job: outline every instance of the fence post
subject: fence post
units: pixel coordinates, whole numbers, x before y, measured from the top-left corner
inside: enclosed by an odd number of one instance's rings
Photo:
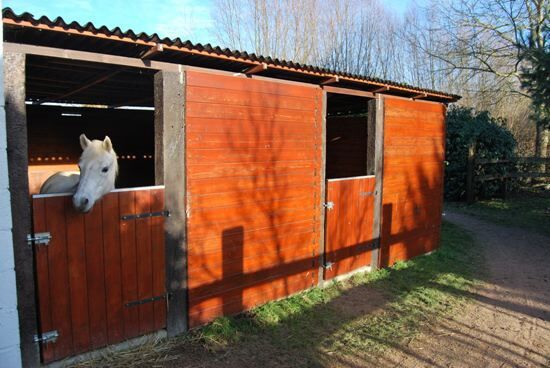
[[[508,195],[509,187],[509,178],[505,177],[503,178],[502,189],[502,196],[503,200],[506,200]]]
[[[470,144],[468,148],[467,168],[466,189],[466,195],[467,203],[470,204],[474,203],[475,198],[474,177],[474,168],[475,162],[476,146],[475,142]]]

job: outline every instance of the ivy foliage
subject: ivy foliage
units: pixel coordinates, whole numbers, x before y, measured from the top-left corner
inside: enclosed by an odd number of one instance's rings
[[[465,200],[468,152],[470,145],[476,144],[476,159],[509,159],[514,157],[516,142],[512,134],[504,125],[502,120],[491,117],[487,111],[477,112],[470,108],[464,107],[451,107],[447,113],[446,121],[447,125],[446,146],[445,189],[445,197],[449,200]],[[490,165],[475,165],[475,176],[487,175],[504,174],[512,168],[508,165],[488,164]],[[485,197],[494,196],[500,189],[501,181],[488,181],[483,184],[476,182],[475,192]]]

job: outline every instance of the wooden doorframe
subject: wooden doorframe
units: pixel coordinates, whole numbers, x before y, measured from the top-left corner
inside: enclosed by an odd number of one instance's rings
[[[375,187],[373,233],[374,243],[371,258],[371,271],[379,268],[382,204],[383,162],[384,118],[384,95],[360,91],[324,86],[322,89],[322,132],[321,140],[322,144],[321,151],[320,200],[320,227],[319,232],[320,236],[319,245],[319,279],[318,283],[320,287],[324,282],[325,271],[324,267],[325,261],[325,240],[326,218],[326,209],[324,205],[326,200],[326,133],[327,93],[332,93],[363,97],[368,98],[367,102],[368,106],[368,115],[367,119],[368,123],[367,162],[367,175],[375,175]]]
[[[38,332],[38,313],[36,299],[36,280],[32,247],[27,244],[26,236],[32,232],[32,218],[28,180],[28,150],[27,121],[25,100],[26,96],[26,62],[28,54],[41,54],[43,48],[28,50],[22,45],[14,45],[4,52],[4,64],[5,76],[4,80],[8,171],[12,219],[18,219],[12,223],[12,232],[16,281],[21,355],[23,367],[41,367],[40,346],[32,340]],[[169,231],[165,229],[167,277],[167,292],[173,291],[167,299],[167,332],[170,337],[187,331],[187,279],[186,268],[177,264],[178,258],[186,265],[185,202],[185,158],[184,109],[184,93],[185,79],[184,68],[180,65],[156,62],[146,65],[140,60],[134,63],[131,58],[108,58],[97,54],[87,53],[83,56],[78,53],[74,55],[46,55],[53,57],[62,57],[109,64],[121,64],[158,70],[155,80],[155,106],[158,106],[157,96],[163,99],[163,108],[160,114],[155,113],[155,130],[162,125],[163,130],[155,133],[155,149],[158,149],[157,140],[165,132],[174,133],[163,136],[167,139],[162,145],[163,149],[160,155],[155,154],[155,164],[159,163],[163,164],[161,172],[155,168],[155,180],[159,183],[158,177],[163,176],[163,182],[170,183],[165,187],[168,194],[165,198],[166,207],[173,215],[165,221],[172,225],[181,220],[180,226],[183,230],[176,237],[167,235]],[[178,287],[174,287],[174,279],[179,279]],[[168,154],[167,147],[177,147]],[[182,139],[181,144],[176,144],[178,139]],[[161,87],[163,92],[159,93]]]
[[[367,166],[373,171],[369,174],[375,175],[375,187],[373,232],[374,244],[371,257],[371,271],[379,268],[381,237],[382,194],[383,182],[384,133],[384,106],[385,98],[382,94],[377,94],[375,99],[369,100],[368,127],[368,150],[374,154],[369,155]]]
[[[4,78],[7,148],[8,170],[12,220],[12,232],[16,278],[21,357],[23,367],[40,367],[40,346],[32,340],[37,333],[38,327],[33,250],[27,243],[26,237],[31,231],[32,218],[28,178],[28,155],[27,122],[25,101],[26,93],[25,73],[26,67],[26,53],[4,51]]]
[[[322,286],[325,281],[325,267],[324,269],[325,261],[325,238],[326,216],[326,210],[325,206],[326,196],[326,124],[327,102],[327,91],[322,89],[321,110],[322,117],[321,120],[321,154],[320,177],[320,190],[319,207],[320,211],[319,220],[319,245],[318,264],[319,262],[318,271],[318,286]]]
[[[165,185],[165,207],[171,215],[165,219],[165,248],[167,307],[167,317],[166,330],[169,337],[178,335],[188,330],[188,288],[187,265],[186,177],[185,152],[185,97],[186,75],[184,71],[175,72],[162,70],[155,73],[154,80],[155,125],[155,183]]]

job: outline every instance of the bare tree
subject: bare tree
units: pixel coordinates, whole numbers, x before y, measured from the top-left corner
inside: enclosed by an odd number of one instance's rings
[[[317,20],[319,16],[318,4],[320,0],[282,0],[278,1],[262,0],[215,0],[212,15],[216,24],[215,33],[221,44],[228,47],[241,50],[248,50],[264,56],[269,56],[301,62],[312,62],[315,58],[315,47],[319,33]]]
[[[442,2],[432,2],[429,9],[435,9],[440,16],[435,18],[426,31],[434,35],[437,44],[432,48],[425,47],[417,40],[416,45],[424,50],[429,55],[445,62],[447,74],[465,82],[462,91],[468,100],[469,94],[478,101],[471,101],[472,104],[499,104],[508,99],[510,94],[531,98],[530,94],[521,87],[522,67],[526,67],[524,56],[529,49],[545,49],[546,38],[544,34],[544,24],[548,22],[548,0],[449,0]],[[544,141],[548,127],[537,122],[536,155],[545,157],[548,143]]]
[[[548,0],[432,0],[427,6],[421,7],[413,3],[403,17],[396,16],[377,0],[215,0],[213,13],[219,42],[233,48],[250,50],[259,54],[321,66],[346,72],[406,82],[422,87],[450,91],[463,96],[461,103],[506,119],[524,151],[535,145],[524,142],[529,122],[529,93],[521,87],[521,72],[526,63],[523,57],[525,48],[545,46],[543,23],[548,21]],[[543,144],[537,144],[537,154],[544,154]],[[539,126],[539,137],[544,137]]]

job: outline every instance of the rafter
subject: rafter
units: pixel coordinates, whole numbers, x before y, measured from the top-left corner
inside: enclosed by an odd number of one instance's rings
[[[264,71],[268,69],[268,65],[265,63],[260,63],[262,64],[254,65],[244,70],[243,73],[247,75],[251,75],[259,73]]]
[[[143,54],[140,58],[143,60],[151,59],[151,58],[164,50],[164,48],[162,44],[157,43],[157,44],[153,46]]]
[[[93,86],[103,82],[107,80],[120,72],[124,69],[116,69],[114,70],[110,70],[99,77],[95,77],[87,81],[73,89],[68,92],[55,96],[51,97],[38,101],[39,104],[42,104],[46,102],[54,102],[68,97],[88,89]]]
[[[330,77],[321,82],[320,85],[325,85],[337,83],[339,82],[339,77],[337,76],[333,76],[335,77]]]
[[[388,86],[384,86],[379,88],[378,88],[370,92],[376,93],[379,93],[388,91],[391,88]]]
[[[422,93],[418,94],[412,97],[413,100],[416,99],[426,98],[427,97],[427,93]]]

